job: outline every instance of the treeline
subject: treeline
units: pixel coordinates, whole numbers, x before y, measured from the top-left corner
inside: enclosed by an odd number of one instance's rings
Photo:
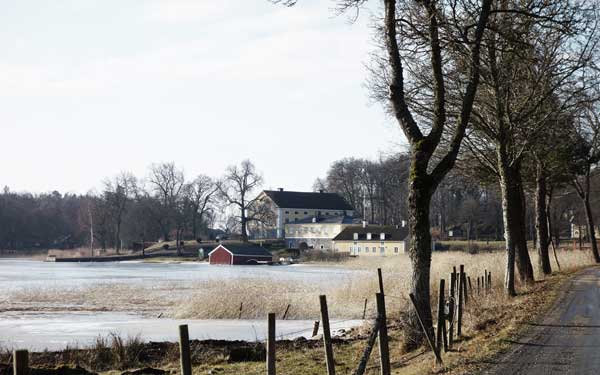
[[[504,239],[504,229],[501,190],[501,185],[493,180],[493,174],[488,173],[470,159],[466,150],[463,158],[459,161],[456,169],[452,171],[436,190],[432,197],[429,217],[432,235],[437,239],[495,240],[499,241]],[[345,158],[332,163],[325,177],[316,179],[313,186],[314,192],[322,189],[340,194],[356,209],[355,214],[372,223],[387,225],[399,225],[408,218],[407,205],[409,165],[409,155],[402,153],[373,160],[357,158]],[[571,223],[586,228],[587,222],[585,207],[581,202],[573,185],[574,181],[567,176],[563,176],[562,180],[550,181],[546,189],[547,214],[550,225],[549,235],[558,247],[561,238],[568,238],[571,234]],[[533,158],[524,158],[526,168],[523,177],[524,210],[527,241],[536,241],[535,204],[537,185],[535,174],[531,172],[535,167]],[[600,200],[593,193],[590,197],[590,206],[593,219],[600,210]],[[592,192],[600,191],[600,181],[591,175],[590,188]],[[582,240],[588,241],[587,230],[583,229]]]
[[[57,191],[47,194],[17,193],[6,187],[0,197],[0,249],[35,249],[88,247],[117,250],[139,246],[145,242],[159,240],[180,242],[185,239],[207,239],[241,233],[248,237],[246,226],[252,222],[266,220],[269,215],[262,215],[263,209],[256,209],[256,190],[262,183],[262,178],[250,161],[244,161],[238,166],[230,166],[219,179],[201,175],[189,177],[173,163],[151,164],[146,177],[137,177],[127,171],[110,178],[104,179],[101,190],[83,195],[61,194]]]

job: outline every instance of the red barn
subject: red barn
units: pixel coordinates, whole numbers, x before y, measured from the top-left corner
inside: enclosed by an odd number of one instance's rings
[[[209,263],[213,264],[240,265],[266,263],[272,261],[272,254],[261,246],[250,243],[245,244],[221,244],[219,245],[209,253]]]

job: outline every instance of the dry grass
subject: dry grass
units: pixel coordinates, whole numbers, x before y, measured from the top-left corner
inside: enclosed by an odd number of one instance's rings
[[[92,256],[91,248],[80,247],[82,248],[68,249],[49,249],[47,255],[52,256],[59,258],[69,258],[84,257],[88,257]],[[118,255],[127,255],[135,253],[131,250],[127,249],[122,249],[119,251],[113,248],[109,248],[105,250],[95,248],[93,252],[93,256],[101,256]]]
[[[60,351],[56,352],[44,351],[45,352],[33,353],[30,357],[30,364],[35,367],[52,367],[65,365],[70,366],[80,366],[93,371],[122,370],[138,367],[142,365],[144,361],[142,354],[146,345],[139,336],[133,336],[123,337],[112,333],[107,336],[98,336],[92,345],[84,348],[81,348],[75,345],[71,345]],[[0,351],[0,363],[10,363],[12,353],[8,350]],[[170,356],[170,360],[177,357]]]
[[[328,285],[311,285],[304,283],[284,282],[266,279],[216,281],[197,284],[192,289],[191,298],[171,311],[171,315],[181,318],[238,318],[240,302],[243,306],[242,318],[261,318],[272,312],[282,315],[287,305],[291,305],[289,317],[293,319],[318,319],[319,313],[318,294],[327,294],[331,316],[337,318],[362,318],[364,300],[368,299],[367,318],[375,315],[374,296],[378,289],[376,268],[382,268],[389,312],[396,313],[407,310],[411,271],[409,256],[392,257],[355,258],[339,263],[328,263],[333,267],[355,268],[357,272],[350,277],[333,278]],[[483,276],[485,271],[491,272],[494,289],[501,295],[505,264],[505,254],[501,252],[470,254],[462,252],[435,252],[432,259],[431,277],[432,303],[436,295],[440,278],[448,279],[453,266],[465,265],[465,271],[470,275],[474,289],[476,286],[476,276]],[[576,269],[594,263],[589,252],[561,251],[557,254],[563,271]],[[537,254],[531,252],[532,259],[537,279],[544,279],[537,266]],[[517,288],[526,288],[517,281]],[[552,266],[557,269],[553,258]]]

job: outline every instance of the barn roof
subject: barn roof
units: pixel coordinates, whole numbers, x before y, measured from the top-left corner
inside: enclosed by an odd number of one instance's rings
[[[221,244],[215,248],[215,250],[220,246],[221,246],[230,252],[234,255],[247,256],[261,256],[270,257],[273,255],[267,250],[261,246],[251,243],[243,244],[245,243],[228,243],[226,244]]]
[[[281,208],[317,209],[346,210],[353,210],[352,206],[347,203],[342,196],[336,193],[316,192],[300,192],[276,190],[265,190],[264,193],[273,200],[276,205]]]
[[[371,233],[371,240],[369,241],[377,242],[381,241],[380,234],[385,232],[385,241],[401,241],[405,240],[408,234],[408,228],[406,227],[372,225],[367,225],[366,227],[360,226],[353,226],[347,227],[335,237],[334,236],[333,241],[354,241],[354,233],[358,233],[358,241],[367,241],[367,233]]]

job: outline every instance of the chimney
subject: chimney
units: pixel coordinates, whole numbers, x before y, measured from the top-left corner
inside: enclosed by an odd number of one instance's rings
[[[368,221],[364,220],[362,222],[362,227],[365,228],[367,227],[367,222]]]
[[[278,191],[283,192],[284,190],[284,188],[278,188]]]

